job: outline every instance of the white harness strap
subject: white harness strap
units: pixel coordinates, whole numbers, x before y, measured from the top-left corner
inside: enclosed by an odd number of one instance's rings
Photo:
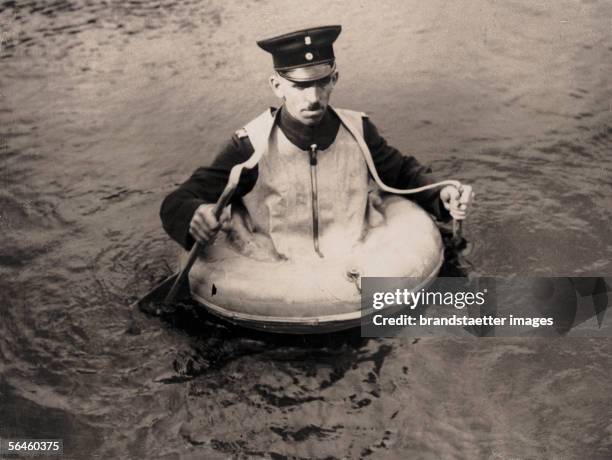
[[[446,180],[415,188],[409,189],[400,189],[388,186],[384,183],[378,174],[370,151],[365,141],[363,131],[361,127],[362,120],[365,115],[363,112],[359,112],[342,109],[333,109],[338,116],[341,122],[353,137],[359,146],[362,152],[370,173],[378,186],[385,192],[402,195],[413,194],[445,185],[453,185],[459,189],[461,186],[460,182],[455,180]],[[248,160],[240,165],[248,169],[254,168],[259,162],[262,156],[267,152],[269,138],[279,112],[279,109],[273,114],[267,110],[247,124],[244,128],[254,148],[254,152]]]
[[[388,186],[384,184],[377,172],[371,153],[365,141],[362,130],[355,127],[356,122],[361,122],[365,114],[348,110],[334,109],[340,120],[354,138],[362,152],[370,173],[381,190],[390,193],[402,195],[413,194],[445,185],[453,185],[459,189],[460,183],[454,180],[446,180],[412,189],[399,189]]]
[[[248,160],[243,163],[244,167],[250,169],[254,168],[259,162],[264,153],[266,153],[268,149],[268,141],[279,112],[278,109],[273,115],[268,109],[250,122],[243,128],[246,132],[254,149],[253,153]]]
[[[273,114],[268,110],[266,110],[239,130],[236,133],[241,137],[248,136],[254,149],[253,153],[246,162],[242,163],[246,168],[250,169],[257,165],[268,149],[268,144],[271,132],[279,112],[279,109]],[[376,171],[371,154],[364,140],[363,130],[356,127],[357,126],[361,127],[361,119],[365,117],[365,113],[342,109],[333,109],[343,124],[357,141],[366,161],[368,168],[381,189],[386,189],[388,188],[380,179]]]

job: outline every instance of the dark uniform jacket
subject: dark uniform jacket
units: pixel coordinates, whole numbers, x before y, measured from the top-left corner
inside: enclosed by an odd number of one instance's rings
[[[160,214],[163,226],[167,233],[183,247],[189,249],[194,241],[189,232],[189,224],[196,209],[202,204],[216,202],[226,185],[232,167],[247,160],[255,151],[248,137],[235,134],[209,167],[199,167],[189,179],[166,197],[162,204]],[[422,166],[413,156],[404,156],[396,149],[388,145],[384,138],[380,136],[375,126],[368,118],[363,118],[363,129],[365,141],[371,152],[377,172],[385,185],[396,188],[412,188],[436,182],[429,168]],[[340,119],[329,109],[320,123],[313,127],[305,126],[293,118],[283,107],[276,121],[286,137],[307,155],[311,144],[317,144],[319,150],[325,150],[333,143],[340,126]],[[448,221],[450,216],[439,200],[439,190],[435,189],[408,196],[441,220]],[[243,171],[234,199],[246,195],[252,189],[258,177],[258,168]]]

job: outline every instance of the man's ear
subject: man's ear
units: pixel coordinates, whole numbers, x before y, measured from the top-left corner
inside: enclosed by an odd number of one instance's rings
[[[335,70],[331,77],[331,80],[334,86],[338,81],[339,79],[339,72],[336,70]]]
[[[274,74],[269,77],[269,84],[275,96],[282,99],[284,97],[284,93],[282,90],[282,83],[279,76],[276,74]]]

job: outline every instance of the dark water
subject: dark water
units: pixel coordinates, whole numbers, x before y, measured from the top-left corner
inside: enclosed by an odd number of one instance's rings
[[[341,78],[333,98],[336,105],[366,111],[392,144],[432,165],[440,177],[461,179],[474,185],[478,200],[465,232],[476,245],[470,257],[477,275],[609,275],[611,271],[612,5],[605,1],[540,1],[394,2],[382,7],[373,2],[248,1],[230,5],[219,1],[1,1],[0,5],[0,313],[0,436],[63,437],[68,458],[203,458],[295,456],[305,458],[612,458],[611,341],[606,339],[505,340],[425,339],[418,341],[366,340],[349,333],[312,339],[263,336],[183,319],[140,318],[140,331],[127,331],[130,303],[173,268],[177,248],[160,230],[157,214],[160,200],[197,166],[210,161],[227,136],[274,101],[265,86],[270,62],[254,44],[256,39],[303,26],[341,22],[345,29],[336,47]]]

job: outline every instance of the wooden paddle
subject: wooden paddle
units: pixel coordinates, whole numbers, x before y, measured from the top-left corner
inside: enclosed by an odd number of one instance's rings
[[[197,259],[199,253],[203,246],[200,242],[196,242],[191,249],[186,263],[180,271],[170,276],[156,286],[150,291],[131,306],[141,308],[151,303],[165,303],[169,304],[175,301],[177,294],[186,290],[188,285],[186,281],[190,270]],[[213,211],[216,218],[219,219],[223,210],[227,205],[231,199],[238,185],[242,171],[249,166],[240,164],[233,167],[230,173],[228,181],[221,195],[215,204]]]
[[[170,290],[165,297],[164,302],[171,303],[175,300],[176,295],[186,278],[191,268],[197,259],[199,253],[203,246],[201,242],[195,242],[190,251],[188,257],[187,262],[179,273],[175,281]],[[222,194],[214,206],[213,213],[216,219],[219,220],[222,212],[231,199],[235,191],[237,184],[232,183],[230,174],[230,180],[226,186]]]

